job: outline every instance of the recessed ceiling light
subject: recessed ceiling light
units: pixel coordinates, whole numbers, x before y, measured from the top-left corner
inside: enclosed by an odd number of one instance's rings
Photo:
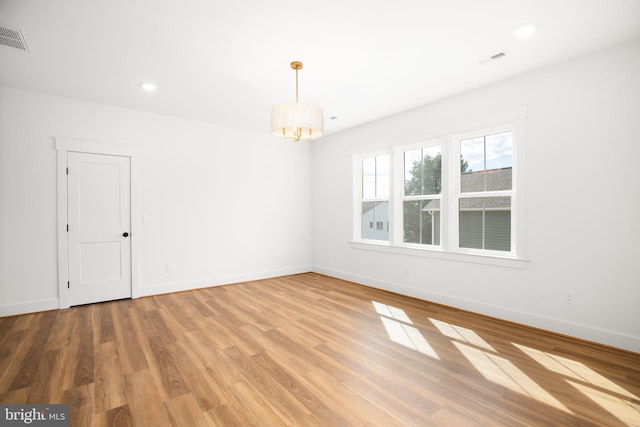
[[[514,29],[513,31],[513,35],[519,38],[523,38],[528,37],[532,35],[537,31],[538,25],[535,23],[528,23],[521,25]]]
[[[143,83],[139,86],[146,91],[151,92],[155,91],[157,89],[156,85],[146,82],[148,83]]]

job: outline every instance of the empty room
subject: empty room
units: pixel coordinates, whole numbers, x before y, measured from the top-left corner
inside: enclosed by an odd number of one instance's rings
[[[79,1],[0,0],[0,425],[118,426],[640,426],[640,0],[430,0],[218,1]]]

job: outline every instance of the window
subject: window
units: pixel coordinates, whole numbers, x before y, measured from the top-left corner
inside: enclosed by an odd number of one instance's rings
[[[458,140],[461,157],[458,192],[456,196],[458,202],[459,248],[487,250],[511,252],[511,204],[513,193],[513,135],[511,131],[487,135],[482,135]]]
[[[354,244],[356,248],[388,251],[398,253],[414,250],[411,254],[511,266],[524,267],[524,207],[523,196],[518,189],[524,180],[523,162],[516,154],[523,152],[523,136],[525,109],[521,108],[514,113],[514,122],[496,127],[478,127],[477,131],[455,134],[455,125],[444,126],[441,134],[430,128],[421,142],[404,137],[398,137],[406,146],[390,140],[385,151],[354,155],[355,187]],[[505,261],[491,261],[492,258],[508,259]],[[473,129],[466,124],[460,128]],[[378,243],[373,246],[366,243]]]
[[[390,156],[388,155],[381,155],[372,157],[364,158],[361,163],[361,179],[360,206],[361,224],[369,224],[369,227],[361,227],[361,231],[360,238],[364,240],[375,240],[388,241],[389,235],[388,228],[389,216],[389,212]],[[375,222],[375,230],[373,225]]]
[[[440,224],[440,204],[442,188],[442,152],[440,144],[428,147],[423,147],[404,151],[404,184],[403,207],[403,242],[408,243],[427,245],[440,245]]]

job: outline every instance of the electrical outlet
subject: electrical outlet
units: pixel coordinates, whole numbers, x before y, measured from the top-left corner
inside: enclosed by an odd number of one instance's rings
[[[575,303],[575,293],[572,291],[566,291],[565,296],[565,303],[570,304],[571,304]]]
[[[168,273],[172,273],[173,271],[173,265],[171,264],[167,264],[166,267],[166,272]]]

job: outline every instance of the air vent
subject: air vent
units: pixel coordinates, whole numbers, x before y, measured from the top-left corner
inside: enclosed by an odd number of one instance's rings
[[[27,44],[23,35],[21,31],[16,29],[12,29],[2,25],[0,25],[0,45],[9,47],[24,51],[29,52]]]
[[[500,52],[493,55],[486,57],[485,57],[478,59],[474,62],[480,65],[488,63],[497,60],[506,56],[506,52]]]

